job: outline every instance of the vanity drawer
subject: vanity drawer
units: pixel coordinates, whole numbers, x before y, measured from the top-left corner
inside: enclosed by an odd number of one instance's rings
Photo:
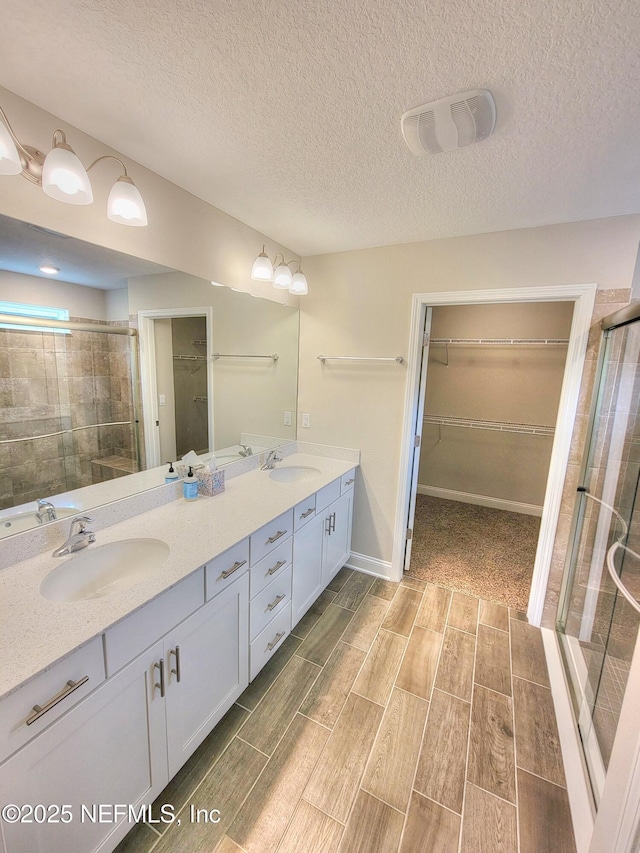
[[[355,468],[343,475],[341,479],[341,494],[344,494],[345,492],[353,489],[355,481]]]
[[[286,538],[292,534],[293,528],[293,510],[289,510],[280,516],[272,521],[250,536],[250,563],[252,566],[276,548]]]
[[[250,570],[250,597],[252,598],[256,595],[273,580],[282,573],[286,571],[287,566],[291,566],[293,553],[293,539],[290,537],[277,547],[266,557],[258,563],[252,566]]]
[[[341,479],[339,478],[318,491],[316,495],[316,513],[319,513],[340,496],[341,490]]]
[[[249,539],[246,538],[207,563],[206,568],[206,600],[209,600],[239,577],[248,566],[249,560]]]
[[[290,566],[250,601],[250,640],[254,640],[258,635],[278,613],[286,607],[291,598],[292,567]]]
[[[15,751],[70,709],[106,679],[101,636],[92,640],[21,687],[0,702],[0,762]],[[36,704],[40,708],[39,712],[33,709]]]
[[[250,682],[254,679],[266,663],[275,653],[291,630],[291,605],[289,601],[286,606],[267,626],[250,645]]]
[[[171,589],[166,591],[139,610],[107,630],[104,635],[107,676],[111,676],[174,627],[190,615],[204,603],[204,569],[199,569]]]
[[[315,517],[316,511],[316,495],[314,494],[308,498],[296,505],[294,509],[294,530],[295,532]]]

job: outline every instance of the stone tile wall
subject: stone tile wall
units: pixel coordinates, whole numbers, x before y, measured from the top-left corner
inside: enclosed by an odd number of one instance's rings
[[[68,335],[34,331],[18,331],[1,329],[0,334],[0,439],[14,439],[105,422],[133,420],[131,369],[129,351],[132,340],[126,336],[74,331]],[[6,508],[97,482],[104,478],[101,466],[92,466],[92,460],[115,456],[132,459],[135,455],[133,427],[119,426],[81,430],[60,436],[0,445],[0,508]]]

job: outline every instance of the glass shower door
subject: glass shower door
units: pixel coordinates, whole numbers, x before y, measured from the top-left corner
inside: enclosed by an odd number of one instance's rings
[[[640,598],[640,514],[638,498],[638,485],[640,466],[640,419],[638,411],[640,383],[638,360],[640,349],[640,321],[606,331],[588,449],[574,515],[572,542],[567,558],[557,629],[594,798],[597,805],[602,794],[640,622],[637,602]]]

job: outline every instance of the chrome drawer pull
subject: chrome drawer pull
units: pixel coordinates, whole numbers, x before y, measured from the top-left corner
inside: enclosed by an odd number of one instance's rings
[[[26,725],[29,726],[35,722],[64,699],[77,689],[85,684],[89,679],[88,675],[82,678],[78,681],[68,680],[64,688],[50,699],[44,706],[34,705],[32,712],[26,720]]]
[[[355,482],[355,478],[351,478],[345,482],[345,486],[348,486]]]
[[[302,518],[306,518],[315,511],[315,507],[310,507],[310,508],[305,511],[307,512],[302,513],[300,517]]]
[[[164,698],[165,696],[165,687],[164,664],[164,659],[160,658],[159,662],[153,663],[153,669],[158,668],[160,672],[160,682],[154,682],[153,688],[159,688],[161,697]]]
[[[170,654],[175,656],[176,665],[175,669],[170,670],[171,674],[175,674],[176,678],[176,682],[180,683],[181,679],[180,654],[180,648],[178,644],[175,648],[170,650]]]
[[[286,631],[282,631],[277,634],[273,641],[270,642],[267,646],[267,650],[270,651],[274,648],[285,635]]]
[[[273,536],[267,539],[266,543],[267,545],[272,544],[287,533],[287,529],[283,531],[279,531]]]
[[[227,578],[235,572],[241,567],[246,564],[246,560],[241,561],[236,561],[231,568],[222,572],[218,579],[218,580]]]
[[[285,560],[280,560],[271,568],[266,572],[266,576],[268,576],[272,575],[278,571],[281,567],[285,565],[287,561]]]
[[[333,521],[330,521],[330,532],[335,532],[336,518],[336,514],[337,513],[333,512],[330,517]]]
[[[276,608],[280,602],[284,600],[286,596],[285,594],[280,594],[275,598],[273,602],[268,605],[265,612],[269,612]]]

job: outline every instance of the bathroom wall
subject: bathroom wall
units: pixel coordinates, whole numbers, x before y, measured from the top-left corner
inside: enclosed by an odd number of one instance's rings
[[[122,141],[122,151],[116,151],[33,104],[0,87],[0,102],[21,142],[49,151],[53,131],[59,127],[67,133],[69,142],[84,163],[89,163],[99,156],[110,153],[125,159],[130,172],[145,200],[149,223],[145,228],[126,227],[109,221],[106,217],[106,202],[110,188],[118,174],[116,167],[97,169],[90,174],[95,198],[93,205],[79,206],[60,203],[46,196],[41,189],[19,176],[2,176],[2,191],[0,195],[0,213],[88,241],[244,290],[260,294],[273,301],[297,305],[298,298],[250,280],[252,263],[264,244],[269,255],[284,252],[288,258],[299,258],[288,249],[127,158],[126,139]]]
[[[97,288],[73,284],[63,281],[27,275],[0,269],[0,301],[14,301],[51,307],[68,309],[71,315],[77,317],[89,317],[99,320],[108,320],[127,319],[128,313],[125,306],[124,313],[108,316],[107,309],[106,292]]]
[[[555,426],[565,366],[567,347],[554,345],[510,346],[445,345],[432,342],[430,346],[425,405],[425,414],[527,424]],[[426,422],[423,431],[418,490],[428,494],[456,498],[455,493],[463,493],[473,502],[484,503],[478,496],[499,499],[501,508],[541,513],[552,447],[553,436],[433,424]],[[574,303],[550,303],[436,306],[432,311],[431,340],[440,338],[485,339],[569,339]]]
[[[317,354],[380,356],[407,355],[413,293],[535,286],[596,282],[599,288],[568,474],[574,473],[582,452],[586,423],[585,411],[591,387],[601,317],[628,301],[640,236],[640,216],[636,215],[332,254],[305,259],[305,270],[310,283],[310,295],[301,301],[300,410],[311,414],[311,429],[298,431],[305,440],[359,447],[363,454],[354,507],[353,551],[373,559],[372,570],[389,572],[399,479],[399,462],[407,368],[393,363],[377,365],[322,366]],[[573,508],[570,479],[558,529],[548,605],[554,611],[561,572],[558,562],[565,549],[568,532],[564,516]]]

